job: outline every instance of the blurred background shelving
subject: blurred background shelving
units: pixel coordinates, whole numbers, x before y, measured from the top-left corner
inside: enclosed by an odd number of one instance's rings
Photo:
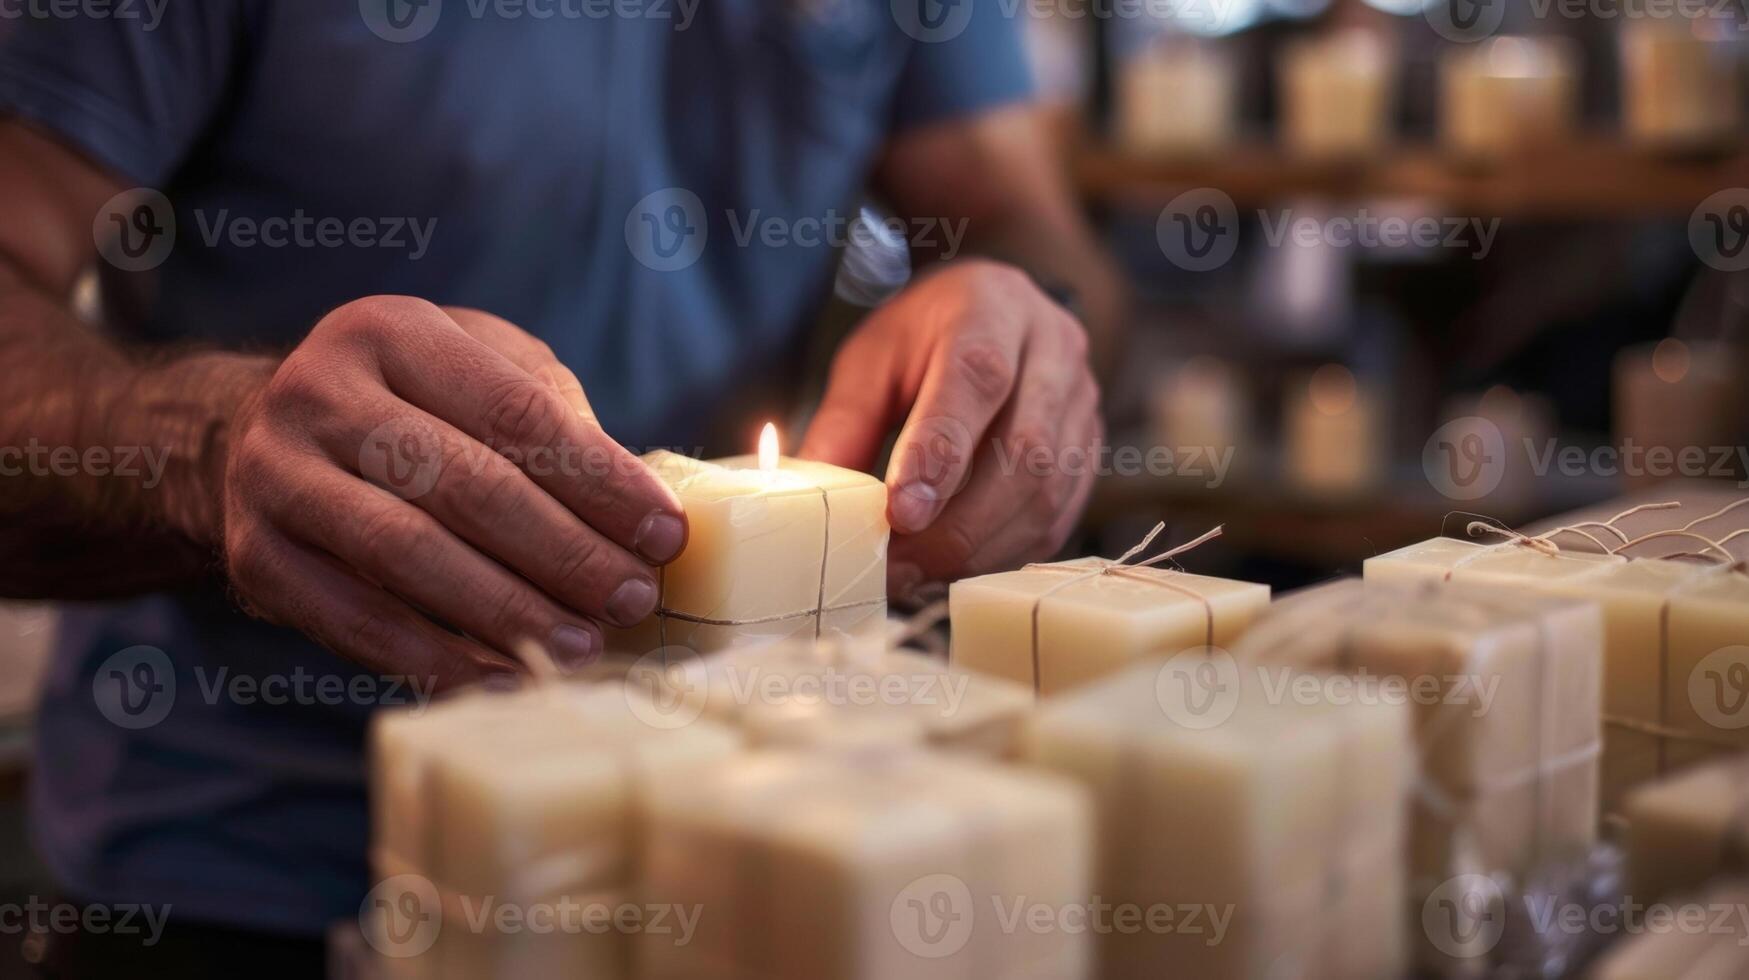
[[[1362,558],[1452,528],[1461,510],[1520,525],[1695,472],[1619,459],[1624,447],[1703,448],[1714,483],[1739,492],[1746,465],[1749,271],[1749,131],[1744,120],[1745,15],[1621,5],[1494,5],[1474,24],[1447,0],[1230,0],[1131,6],[1076,0],[1027,21],[1035,73],[1052,103],[1073,184],[1125,272],[1134,312],[1108,401],[1113,445],[1140,452],[1218,445],[1233,455],[1219,480],[1112,463],[1096,490],[1083,546],[1113,553],[1161,516],[1192,532],[1224,521],[1228,536],[1198,554],[1198,570],[1262,575],[1283,587],[1357,569]],[[1218,212],[1228,258],[1190,262],[1168,241],[1172,226]],[[1500,457],[1485,494],[1452,484],[1460,454],[1484,434]],[[1439,228],[1442,241],[1352,240],[1357,225]]]

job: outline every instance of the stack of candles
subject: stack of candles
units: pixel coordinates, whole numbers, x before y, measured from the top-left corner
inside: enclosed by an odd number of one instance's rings
[[[640,969],[647,980],[1022,980],[1090,977],[1090,935],[1031,918],[1005,929],[999,909],[1058,911],[1085,905],[1091,892],[1091,820],[1087,798],[1078,786],[1053,777],[925,752],[849,750],[750,753],[686,782],[665,783],[653,795],[648,832],[647,894],[668,903],[703,909],[697,932],[685,945],[652,935],[639,944]]]
[[[483,980],[519,977],[631,978],[631,937],[612,930],[589,932],[500,929],[494,916],[496,909],[575,908],[608,915],[639,900],[638,858],[649,787],[668,781],[685,781],[738,753],[740,740],[730,730],[705,722],[663,731],[648,724],[660,711],[628,690],[612,686],[543,683],[512,693],[471,693],[423,710],[383,712],[374,719],[370,747],[373,868],[378,880],[420,883],[394,891],[386,908],[364,910],[371,945],[388,955],[400,980]],[[429,921],[436,935],[422,944],[396,926]]]
[[[1356,676],[1356,684],[1375,684],[1368,696],[1390,698],[1386,678],[1413,704],[1418,779],[1410,810],[1409,884],[1411,905],[1418,907],[1457,880],[1501,880],[1522,885],[1538,870],[1584,856],[1596,837],[1602,626],[1597,604],[1454,582],[1405,587],[1349,580],[1282,602],[1248,632],[1233,654],[1242,666],[1330,670]],[[1420,967],[1448,976],[1462,968],[1468,952],[1444,947],[1422,934],[1414,955]]]
[[[1123,908],[1195,910],[1227,920],[1176,929],[1106,930],[1099,937],[1099,975],[1107,980],[1142,980],[1166,975],[1205,978],[1290,976],[1388,979],[1403,975],[1405,930],[1402,853],[1405,846],[1405,792],[1412,767],[1409,714],[1402,704],[1277,697],[1251,673],[1223,673],[1232,660],[1213,657],[1139,664],[1042,704],[1028,732],[1026,759],[1076,779],[1091,791],[1097,812],[1098,860],[1094,891],[1104,902]],[[1205,667],[1218,678],[1189,691],[1166,687],[1195,679],[1172,666]]]
[[[1505,532],[1506,539],[1494,545],[1441,537],[1366,560],[1364,572],[1367,581],[1467,581],[1502,584],[1531,593],[1596,600],[1602,609],[1604,628],[1604,747],[1601,795],[1605,812],[1615,813],[1625,792],[1671,768],[1714,756],[1733,746],[1749,747],[1749,728],[1734,726],[1733,691],[1725,687],[1739,672],[1729,667],[1732,649],[1749,641],[1749,577],[1736,570],[1730,554],[1692,529],[1708,518],[1629,542],[1608,522],[1577,526],[1565,532],[1532,538]],[[1682,559],[1630,558],[1622,553],[1655,536],[1710,558],[1711,563]],[[1564,535],[1616,553],[1584,552],[1555,543]],[[1472,531],[1501,533],[1490,525],[1472,524]]]

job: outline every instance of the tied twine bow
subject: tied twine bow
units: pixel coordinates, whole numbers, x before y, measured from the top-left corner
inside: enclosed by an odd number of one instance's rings
[[[1749,504],[1748,496],[1686,523],[1683,527],[1655,530],[1631,538],[1616,525],[1619,521],[1642,512],[1680,509],[1680,502],[1670,501],[1643,504],[1623,511],[1603,522],[1590,521],[1557,527],[1535,537],[1486,520],[1471,521],[1465,529],[1468,535],[1495,534],[1508,538],[1503,544],[1524,546],[1553,558],[1562,552],[1554,537],[1563,533],[1579,534],[1597,545],[1604,554],[1635,560],[1622,552],[1649,541],[1676,537],[1702,543],[1702,550],[1659,555],[1657,560],[1690,558],[1717,562],[1714,567],[1676,583],[1664,592],[1658,615],[1658,719],[1654,722],[1611,714],[1603,715],[1605,725],[1653,737],[1656,742],[1656,770],[1660,775],[1668,770],[1669,741],[1705,744],[1728,749],[1740,748],[1740,744],[1723,737],[1674,727],[1669,723],[1670,677],[1670,617],[1672,601],[1685,589],[1710,580],[1708,576],[1718,574],[1749,574],[1749,561],[1739,560],[1724,545],[1749,532],[1746,527],[1716,539],[1700,533],[1694,528]],[[1596,528],[1614,536],[1620,543],[1609,546],[1584,528]],[[1458,561],[1444,575],[1448,581],[1459,567],[1486,553],[1485,549]]]
[[[1031,657],[1034,692],[1038,694],[1042,691],[1040,653],[1040,616],[1044,600],[1072,586],[1108,575],[1159,585],[1192,598],[1202,604],[1205,614],[1207,645],[1213,646],[1214,614],[1212,604],[1200,593],[1172,582],[1162,576],[1140,574],[1142,570],[1166,561],[1221,536],[1225,525],[1216,527],[1196,538],[1145,560],[1130,563],[1132,559],[1144,552],[1166,528],[1166,522],[1160,521],[1139,542],[1116,559],[1085,570],[1075,566],[1056,563],[1036,563],[1025,565],[1022,570],[1067,572],[1073,575],[1047,589],[1035,598],[1031,612]]]

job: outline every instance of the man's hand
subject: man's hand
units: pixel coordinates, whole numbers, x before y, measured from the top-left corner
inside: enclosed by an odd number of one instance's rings
[[[1051,556],[1066,541],[1092,488],[1093,455],[1103,438],[1098,387],[1088,365],[1086,336],[1079,323],[1016,269],[984,260],[946,265],[926,275],[869,317],[845,342],[834,363],[827,393],[803,443],[802,455],[864,470],[873,465],[889,431],[903,421],[888,470],[889,519],[896,533],[889,557],[890,590],[902,597],[918,584],[992,571]]]
[[[543,343],[495,316],[385,295],[348,303],[322,320],[235,418],[223,484],[223,551],[235,589],[257,615],[301,629],[345,656],[385,673],[434,673],[441,684],[512,668],[517,645],[530,640],[543,644],[564,664],[586,663],[603,649],[598,622],[631,626],[654,610],[658,594],[652,567],[676,557],[687,537],[680,503],[662,482],[598,426],[578,380]]]

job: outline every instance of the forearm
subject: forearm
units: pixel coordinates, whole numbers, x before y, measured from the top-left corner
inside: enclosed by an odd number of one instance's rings
[[[121,595],[185,582],[208,572],[222,523],[219,494],[232,414],[272,374],[274,359],[218,352],[193,352],[149,358],[134,357],[82,325],[58,299],[28,281],[16,268],[0,263],[0,361],[10,369],[0,376],[0,546],[0,593],[13,597],[67,598]]]

